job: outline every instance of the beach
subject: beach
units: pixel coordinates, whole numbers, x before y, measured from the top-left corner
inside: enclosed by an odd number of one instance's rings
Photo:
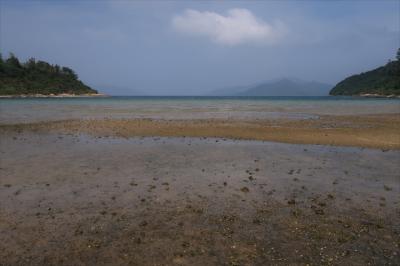
[[[204,101],[167,99],[133,100],[98,99],[94,100],[50,100],[35,100],[2,102],[0,116],[1,155],[0,212],[0,264],[12,265],[289,265],[396,265],[400,263],[400,187],[399,178],[400,148],[399,102],[395,100],[358,100],[354,101],[308,100],[251,100],[221,99]]]
[[[387,149],[400,149],[400,116],[396,114],[381,115],[343,116],[321,116],[316,119],[273,119],[269,120],[213,119],[180,120],[152,119],[110,119],[68,120],[20,124],[3,126],[0,130],[17,132],[23,130],[46,132],[54,132],[64,134],[78,134],[83,133],[98,137],[109,136],[126,138],[146,136],[179,137],[217,137],[221,138],[270,141],[299,144],[316,144],[325,145],[348,146]]]

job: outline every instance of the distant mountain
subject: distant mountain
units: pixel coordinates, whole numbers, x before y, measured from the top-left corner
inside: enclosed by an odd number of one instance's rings
[[[281,78],[283,79],[278,79],[253,85],[219,89],[212,92],[211,95],[226,96],[326,96],[332,86],[328,84],[312,81],[305,81],[297,79],[291,78]]]
[[[236,95],[248,89],[250,87],[248,86],[235,86],[233,87],[227,87],[214,90],[208,93],[207,92],[207,96],[231,96]]]
[[[83,82],[79,80],[77,74],[71,69],[67,67],[61,67],[57,65],[50,65],[49,63],[42,61],[37,61],[32,58],[22,64],[12,53],[8,59],[3,60],[0,53],[0,95],[26,95],[41,94],[45,95],[72,94],[76,95],[87,94],[97,94],[97,91],[84,84]]]
[[[351,76],[338,83],[330,92],[330,95],[363,95],[368,94],[385,96],[386,95],[400,95],[400,61],[399,55],[400,50],[399,48],[398,56],[398,60],[387,63],[386,65],[367,72],[356,75]]]

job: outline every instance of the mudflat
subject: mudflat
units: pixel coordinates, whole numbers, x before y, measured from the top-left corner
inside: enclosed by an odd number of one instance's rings
[[[238,133],[261,127],[257,133],[268,132],[268,127],[251,122],[222,123],[138,120],[79,120],[1,127],[0,196],[0,264],[5,265],[286,265],[398,265],[400,261],[400,197],[399,173],[400,151],[385,148],[397,148],[397,143],[373,144],[383,149],[278,143],[255,140],[237,140],[225,138],[203,138],[212,135],[220,136],[217,129],[224,133],[221,137],[247,137]],[[395,123],[372,127],[386,118],[368,118],[362,123],[373,122],[371,127],[360,127],[359,132],[368,132],[372,138],[374,130],[396,133],[398,128]],[[355,132],[354,123],[342,125],[338,130],[330,124],[326,128],[319,124],[314,132],[346,132],[348,126]],[[369,146],[368,142],[355,142],[355,135],[349,135],[353,145]],[[197,138],[181,137],[169,137],[169,125],[174,136],[191,135]],[[138,135],[151,135],[155,132],[164,137],[134,137]],[[307,121],[305,132],[313,127],[313,121]],[[241,132],[236,123],[247,127]],[[252,135],[248,139],[262,139]],[[304,143],[318,143],[310,139]],[[386,140],[381,135],[376,140]],[[299,126],[295,132],[304,130]]]

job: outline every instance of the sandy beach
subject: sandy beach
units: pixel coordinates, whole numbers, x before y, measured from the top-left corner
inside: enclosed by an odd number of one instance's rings
[[[3,100],[0,115],[0,249],[1,265],[396,265],[400,262],[400,185],[399,180],[400,150],[400,119],[397,102],[380,100],[326,102],[245,101],[139,100],[109,99],[92,100]]]
[[[78,120],[1,126],[0,251],[2,265],[199,265],[368,265],[397,265],[400,261],[399,247],[400,235],[400,192],[398,166],[400,161],[399,144],[390,134],[398,135],[397,116],[374,117],[312,121],[302,123],[291,121],[277,122],[277,132],[272,124],[244,121],[164,121],[142,120]],[[296,143],[315,143],[328,145],[289,144],[260,141],[264,139]],[[141,135],[158,135],[162,137],[137,137]],[[331,144],[355,146],[361,147],[338,147]],[[368,135],[373,141],[362,141]],[[332,141],[331,136],[343,136]]]

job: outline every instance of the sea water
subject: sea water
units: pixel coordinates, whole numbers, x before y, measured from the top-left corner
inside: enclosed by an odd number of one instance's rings
[[[72,119],[113,118],[123,118],[127,119],[138,118],[161,119],[276,119],[282,118],[295,119],[309,119],[316,118],[321,115],[351,115],[400,113],[400,99],[384,98],[340,97],[335,96],[317,97],[220,97],[164,96],[116,96],[112,97],[90,98],[8,98],[0,99],[0,123],[3,124]]]

